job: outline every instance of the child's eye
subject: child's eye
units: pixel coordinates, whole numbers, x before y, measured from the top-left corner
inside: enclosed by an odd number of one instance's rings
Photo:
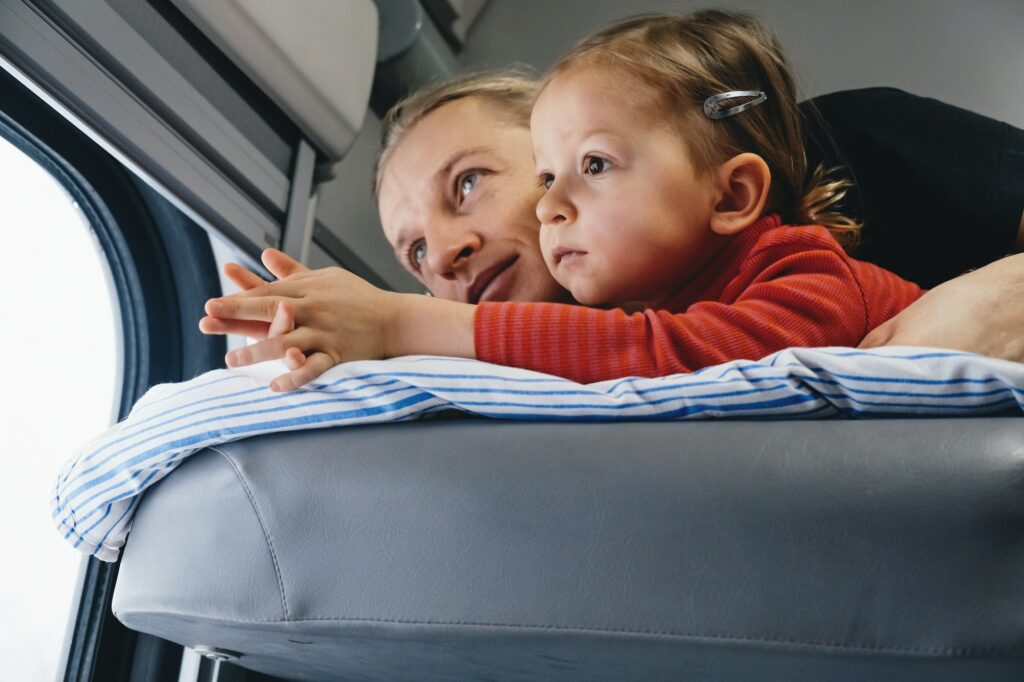
[[[610,164],[609,160],[599,156],[589,155],[584,160],[585,172],[592,175],[600,174],[608,170]]]
[[[426,256],[426,244],[424,240],[420,239],[411,244],[407,252],[407,259],[410,264],[415,270],[419,271]]]
[[[538,186],[542,186],[546,189],[550,189],[553,183],[554,179],[554,175],[549,173],[541,173],[538,177]]]

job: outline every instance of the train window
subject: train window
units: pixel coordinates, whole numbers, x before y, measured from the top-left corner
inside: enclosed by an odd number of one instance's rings
[[[124,418],[133,403],[153,384],[181,380],[222,365],[225,340],[200,334],[197,327],[205,299],[221,294],[209,236],[159,192],[123,167],[104,147],[4,70],[0,69],[0,226],[6,257],[0,270],[6,296],[2,340],[6,394],[0,424],[4,441],[0,466],[0,530],[11,543],[0,598],[0,616],[8,626],[0,644],[5,678],[119,682],[140,679],[168,682],[177,677],[182,648],[170,642],[128,630],[113,617],[109,608],[118,567],[70,551],[55,531],[48,505],[54,476],[77,449],[115,421]]]
[[[10,679],[55,679],[82,562],[54,531],[46,503],[54,474],[73,451],[115,420],[121,384],[119,310],[111,285],[109,267],[92,228],[76,201],[54,176],[7,139],[0,137],[0,193],[4,246],[5,332],[0,337],[0,357],[5,358],[4,383],[10,396],[15,396],[0,413],[5,456],[0,459],[0,528],[9,548],[17,548],[6,560],[4,597],[0,602],[0,620],[9,625],[0,641],[0,658]]]

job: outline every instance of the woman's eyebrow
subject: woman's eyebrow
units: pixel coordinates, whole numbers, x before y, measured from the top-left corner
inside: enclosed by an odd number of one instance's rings
[[[407,235],[401,233],[397,238],[393,249],[393,253],[400,262],[404,262],[404,257],[407,243],[409,239]]]
[[[434,182],[439,183],[446,184],[446,180],[454,166],[466,157],[480,153],[485,153],[491,151],[489,147],[483,146],[468,148],[464,148],[456,151],[449,156],[434,175]]]

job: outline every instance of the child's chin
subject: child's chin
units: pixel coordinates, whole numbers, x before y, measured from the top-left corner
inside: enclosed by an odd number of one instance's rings
[[[574,299],[581,305],[591,307],[602,307],[609,303],[604,297],[595,295],[595,292],[586,290],[576,290],[570,289]]]
[[[566,287],[570,292],[574,300],[580,305],[589,306],[594,304],[588,302],[592,299],[588,296],[588,292],[570,287]]]

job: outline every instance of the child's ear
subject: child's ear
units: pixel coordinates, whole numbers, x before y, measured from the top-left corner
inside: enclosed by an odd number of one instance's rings
[[[742,153],[733,157],[720,166],[715,174],[716,189],[721,193],[712,213],[710,224],[712,230],[716,233],[724,235],[735,235],[747,228],[763,216],[771,182],[771,174],[767,164],[761,156],[751,153]]]

